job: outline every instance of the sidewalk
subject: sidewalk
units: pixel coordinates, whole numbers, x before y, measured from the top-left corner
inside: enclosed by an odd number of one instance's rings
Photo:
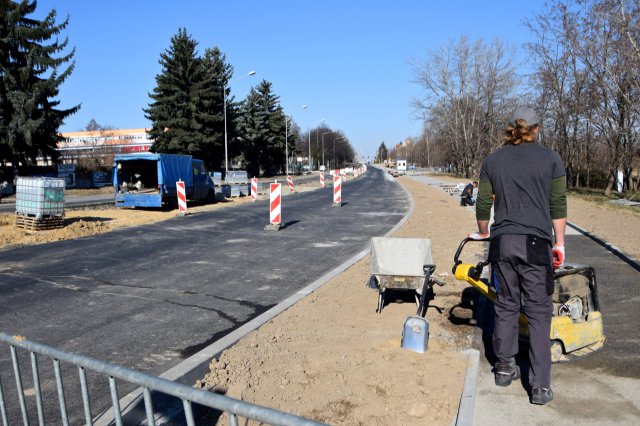
[[[554,401],[544,406],[538,406],[529,403],[527,392],[520,381],[512,383],[508,388],[495,386],[492,367],[481,354],[475,409],[474,424],[500,426],[509,425],[637,425],[640,421],[640,380],[612,376],[593,371],[574,368],[569,364],[554,364],[552,371],[552,381],[554,393]]]

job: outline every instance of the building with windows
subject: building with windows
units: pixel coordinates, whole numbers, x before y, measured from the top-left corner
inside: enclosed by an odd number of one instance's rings
[[[149,150],[153,142],[148,136],[146,128],[138,128],[134,129],[112,129],[93,131],[67,132],[61,133],[64,140],[58,143],[58,149],[61,158],[80,158],[88,156],[100,156],[127,153],[145,152]]]

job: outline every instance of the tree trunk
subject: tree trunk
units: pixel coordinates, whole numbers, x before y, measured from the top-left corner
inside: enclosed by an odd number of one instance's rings
[[[610,174],[604,193],[605,196],[609,196],[611,193],[611,191],[615,182],[616,172],[617,171],[615,171]]]

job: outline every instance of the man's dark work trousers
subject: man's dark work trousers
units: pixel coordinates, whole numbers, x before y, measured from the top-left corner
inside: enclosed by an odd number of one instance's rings
[[[551,262],[551,248],[549,242],[536,236],[507,234],[497,236],[492,239],[489,254],[492,265],[492,283],[497,292],[497,298],[495,302],[495,325],[493,339],[493,346],[498,361],[513,364],[518,350],[518,320],[522,303],[528,322],[530,346],[529,350],[530,366],[529,382],[531,387],[550,388],[551,375],[550,328],[552,315],[553,273]]]

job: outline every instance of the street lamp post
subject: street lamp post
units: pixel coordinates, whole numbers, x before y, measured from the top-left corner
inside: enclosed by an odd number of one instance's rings
[[[333,140],[333,168],[337,167],[336,166],[336,162],[335,155],[336,151],[335,146],[337,140],[346,140],[346,138],[345,137],[341,137]]]
[[[311,164],[311,131],[309,128],[308,135],[308,162],[309,172],[310,174],[312,169]],[[308,107],[309,106],[306,105],[302,106],[302,109],[307,109]]]
[[[289,175],[288,166],[289,159],[288,156],[288,121],[290,124],[291,120],[285,115],[285,167],[285,172],[287,176]],[[300,109],[307,109],[307,105],[303,105]]]
[[[227,84],[223,84],[222,92],[223,98],[223,103],[224,125],[224,137],[225,159],[225,181],[227,176],[228,168],[228,145],[227,124],[226,101],[226,89],[229,84],[235,81],[237,81],[249,76],[252,76],[256,74],[256,71],[250,71],[247,75],[243,76],[231,81],[227,82]]]
[[[326,132],[322,133],[321,137],[322,143],[322,165],[325,166],[324,148],[324,135],[326,134],[337,133],[334,131],[328,131],[330,132]]]
[[[289,175],[288,168],[288,124],[287,122],[288,118],[285,114],[285,175],[287,176]]]
[[[316,129],[315,133],[316,139],[316,149],[318,149],[319,145],[318,135],[319,133],[319,129],[325,121],[325,119],[321,119],[320,124],[321,125],[317,128]]]

